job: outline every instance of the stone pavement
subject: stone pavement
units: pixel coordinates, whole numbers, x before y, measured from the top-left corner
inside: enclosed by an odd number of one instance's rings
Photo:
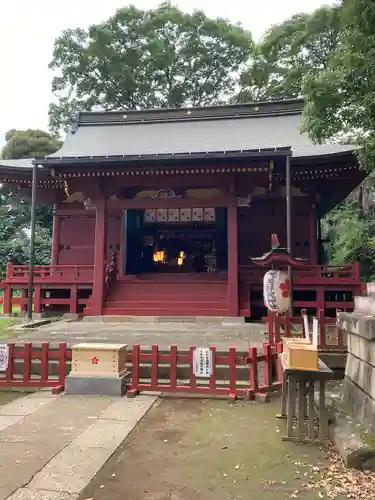
[[[16,400],[0,408],[0,500],[74,500],[95,475],[152,405],[157,397],[141,395],[133,399],[109,397],[52,395],[50,391],[41,391]]]
[[[161,322],[136,320],[127,322],[79,321],[68,322],[64,321],[58,321],[32,330],[24,331],[18,336],[17,341],[25,341],[34,342],[47,341],[52,343],[59,342],[66,342],[70,345],[83,342],[103,342],[124,343],[130,345],[139,344],[143,347],[149,347],[153,344],[158,344],[160,348],[165,349],[174,344],[184,348],[194,345],[201,347],[216,345],[218,349],[227,350],[229,346],[234,345],[241,350],[246,350],[251,346],[261,346],[265,340],[264,334],[267,330],[267,324],[226,324],[221,322],[209,321],[199,323],[181,322]]]

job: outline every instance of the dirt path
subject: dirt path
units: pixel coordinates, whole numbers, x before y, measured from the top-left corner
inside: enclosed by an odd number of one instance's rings
[[[286,498],[297,498],[308,500],[327,498],[322,492],[310,490],[299,491],[303,483],[307,483],[325,462],[323,452],[317,448],[282,442],[275,415],[278,410],[278,401],[264,405],[257,403],[239,403],[233,406],[224,401],[213,401],[165,399],[156,404],[82,493],[78,500],[92,498],[99,500],[195,500],[280,500]]]

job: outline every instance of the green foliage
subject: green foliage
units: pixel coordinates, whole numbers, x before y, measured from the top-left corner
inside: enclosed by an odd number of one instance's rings
[[[236,98],[237,102],[278,99],[287,99],[301,97],[304,80],[307,74],[316,75],[327,67],[331,54],[337,48],[340,22],[340,6],[322,7],[311,14],[298,14],[278,25],[272,27],[264,36],[247,68],[241,75],[241,89]]]
[[[2,186],[0,190],[0,274],[4,274],[6,263],[10,261],[16,264],[26,264],[29,260],[29,251],[30,203],[30,199],[20,196],[19,192],[13,190],[7,186]],[[6,143],[2,151],[2,158],[7,159],[18,159],[48,155],[56,151],[61,144],[54,136],[43,131],[30,129],[28,130],[10,130],[6,135]],[[37,223],[35,247],[35,264],[49,264],[51,249],[52,213],[51,207],[43,205],[37,205]]]
[[[3,159],[13,159],[32,158],[38,156],[45,156],[53,153],[60,147],[60,143],[56,137],[42,130],[34,130],[30,129],[26,130],[17,130],[13,129],[8,131],[5,136],[6,142],[1,155]]]
[[[92,26],[86,31],[82,29],[66,30],[55,42],[52,61],[50,67],[60,75],[59,88],[56,93],[58,100],[50,106],[50,126],[53,131],[59,131],[68,121],[74,111],[90,110],[96,104],[110,110],[155,108],[205,105],[219,103],[234,92],[236,75],[242,64],[248,60],[252,49],[252,36],[240,27],[221,19],[209,19],[201,10],[188,15],[166,1],[158,7],[147,11],[130,6],[119,9],[114,16],[101,24]]]
[[[359,261],[361,265],[361,274],[367,281],[371,281],[375,279],[375,214],[373,209],[367,212],[363,212],[358,206],[358,204],[350,200],[347,200],[330,212],[326,217],[329,229],[327,236],[331,243],[331,261],[338,263],[349,263],[355,261]]]
[[[375,3],[371,0],[344,0],[342,5],[341,22],[337,48],[331,55],[328,66],[317,75],[308,75],[305,81],[304,90],[306,99],[305,116],[305,128],[316,142],[334,137],[346,130],[356,136],[361,146],[358,154],[363,166],[371,171],[375,163]]]

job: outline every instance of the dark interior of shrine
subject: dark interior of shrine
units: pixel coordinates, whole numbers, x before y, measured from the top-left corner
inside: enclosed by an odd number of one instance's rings
[[[128,210],[124,218],[125,257],[124,262],[124,274],[181,273],[216,273],[227,270],[227,209],[213,209],[185,208],[183,209],[168,209]]]

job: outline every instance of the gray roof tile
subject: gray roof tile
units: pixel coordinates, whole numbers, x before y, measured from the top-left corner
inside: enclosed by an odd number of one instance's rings
[[[238,118],[156,122],[151,123],[111,124],[79,125],[75,133],[69,133],[61,149],[55,153],[49,158],[70,157],[77,158],[91,156],[95,157],[195,153],[232,151],[287,147],[291,146],[294,157],[307,157],[325,155],[352,151],[355,147],[348,145],[330,144],[314,145],[307,135],[300,133],[301,119],[301,114],[288,114],[284,115]]]
[[[12,159],[8,160],[0,159],[0,167],[5,168],[14,169],[12,168],[32,169],[33,165],[32,164],[32,158],[28,158],[24,159]]]

